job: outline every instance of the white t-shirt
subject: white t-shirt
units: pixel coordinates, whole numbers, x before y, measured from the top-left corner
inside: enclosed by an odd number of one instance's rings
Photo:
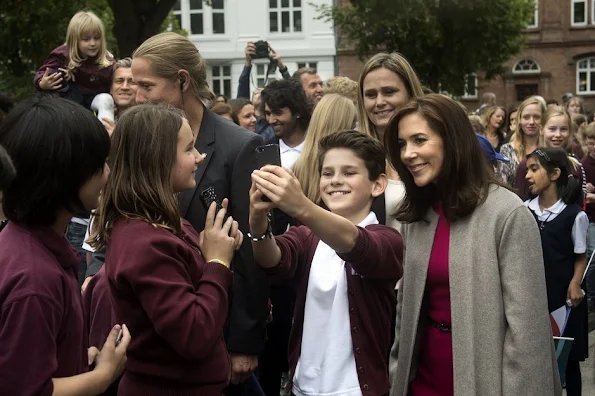
[[[303,332],[301,343],[301,352],[293,379],[293,393],[298,396],[326,395],[331,396],[362,396],[353,351],[351,332],[345,263],[328,245],[320,240],[313,258],[309,276],[304,313]],[[358,225],[362,227],[372,224],[379,224],[376,215],[372,212]]]
[[[403,182],[399,180],[388,179],[388,183],[385,192],[386,220],[386,225],[400,232],[401,228],[401,223],[395,219],[393,216],[397,208],[402,201],[405,195],[405,187]]]
[[[580,211],[577,215],[574,222],[572,230],[572,237],[574,248],[574,254],[582,254],[586,252],[587,244],[586,240],[589,223],[588,217],[584,211]],[[562,200],[558,200],[555,204],[550,207],[545,209],[542,211],[539,204],[539,196],[531,200],[527,200],[524,204],[538,216],[538,221],[543,222],[549,222],[554,220],[567,206]]]
[[[301,154],[304,146],[304,142],[295,147],[290,147],[286,145],[284,141],[281,138],[279,141],[279,146],[282,166],[289,169],[292,169],[295,163]]]

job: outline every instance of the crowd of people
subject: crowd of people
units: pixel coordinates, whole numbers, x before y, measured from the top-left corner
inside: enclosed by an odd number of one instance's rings
[[[256,43],[246,43],[246,61],[234,100],[212,92],[207,81],[207,64],[191,41],[173,32],[159,34],[144,41],[130,57],[117,60],[108,52],[102,21],[91,12],[78,12],[69,23],[65,43],[51,52],[33,78],[39,95],[1,109],[0,134],[0,395],[280,395],[389,395],[393,396],[540,395],[582,395],[580,363],[587,358],[587,311],[595,307],[595,270],[587,265],[595,247],[595,126],[579,98],[566,93],[561,105],[534,95],[507,112],[492,93],[486,93],[478,110],[470,112],[458,101],[424,87],[414,68],[401,53],[378,53],[364,64],[358,82],[338,75],[325,82],[314,68],[301,68],[291,75],[278,53],[269,47],[269,56],[283,77],[251,92],[250,77]],[[568,306],[569,317],[562,336],[574,339],[564,370],[559,368],[549,313]],[[272,149],[277,160],[262,163],[259,153]]]

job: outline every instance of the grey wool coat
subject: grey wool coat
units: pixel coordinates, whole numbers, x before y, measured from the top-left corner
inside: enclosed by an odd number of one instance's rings
[[[453,348],[454,396],[518,396],[557,396],[562,394],[548,313],[543,259],[539,230],[533,217],[515,194],[501,187],[492,186],[485,202],[476,208],[471,215],[452,223],[450,230],[449,271]],[[415,377],[420,347],[427,324],[427,309],[424,298],[427,271],[438,215],[430,208],[426,220],[403,225],[404,254],[404,274],[398,297],[395,336],[389,363],[392,396],[407,396],[409,384]]]

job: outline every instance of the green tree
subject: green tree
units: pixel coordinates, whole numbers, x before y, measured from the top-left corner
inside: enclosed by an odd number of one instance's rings
[[[501,65],[513,55],[521,50],[524,44],[522,32],[530,22],[534,9],[534,0],[350,0],[349,4],[336,6],[313,6],[317,8],[320,18],[333,21],[343,39],[348,43],[347,49],[353,49],[360,58],[381,51],[399,51],[410,61],[425,84],[435,90],[439,87],[459,95],[464,93],[465,75],[482,70],[488,79],[502,71]]]

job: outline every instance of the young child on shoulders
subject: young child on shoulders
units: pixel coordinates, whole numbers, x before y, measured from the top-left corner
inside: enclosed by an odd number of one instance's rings
[[[34,83],[38,90],[45,91],[58,92],[60,96],[74,101],[89,109],[96,95],[109,92],[111,82],[113,58],[106,48],[105,30],[102,22],[94,13],[81,11],[75,14],[70,21],[67,29],[66,42],[53,50],[35,74]]]
[[[392,315],[396,302],[394,288],[402,273],[403,244],[400,234],[392,228],[379,224],[375,214],[370,211],[373,200],[384,192],[387,184],[385,154],[381,144],[367,135],[351,130],[332,134],[321,139],[319,152],[320,190],[321,198],[330,211],[323,209],[305,196],[295,175],[288,169],[276,166],[266,166],[254,172],[251,191],[250,232],[255,259],[272,277],[281,280],[295,277],[298,286],[294,320],[289,346],[290,380],[288,387],[296,395],[331,394],[339,395],[386,394],[389,390],[387,358],[393,329],[391,325]],[[304,225],[291,228],[282,236],[272,236],[267,213],[276,206]],[[271,202],[263,201],[265,195]]]
[[[585,302],[582,281],[587,262],[586,253],[586,239],[589,222],[586,214],[576,202],[578,196],[581,192],[581,188],[576,177],[572,175],[572,165],[567,153],[563,148],[538,148],[528,156],[526,177],[530,192],[537,197],[524,202],[535,218],[541,234],[545,271],[548,305],[549,313],[569,303],[572,308],[563,336],[574,339],[566,370],[566,391],[569,396],[581,394],[581,381],[580,362],[586,360],[588,347],[587,310]]]

